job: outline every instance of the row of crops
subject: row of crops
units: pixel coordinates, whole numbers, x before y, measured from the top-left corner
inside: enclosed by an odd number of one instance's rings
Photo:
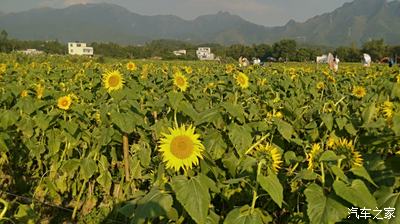
[[[336,75],[320,64],[275,64],[263,67],[251,66],[242,69],[233,64],[224,64],[193,62],[121,61],[112,60],[100,63],[96,59],[55,56],[29,57],[3,53],[0,57],[0,223],[194,223],[205,224],[312,223],[359,222],[400,223],[400,141],[400,69],[376,65],[366,69],[357,64],[344,64]]]

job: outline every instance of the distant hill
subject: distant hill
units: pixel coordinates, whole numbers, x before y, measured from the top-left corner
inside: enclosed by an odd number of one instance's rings
[[[227,44],[242,43],[240,44],[271,43],[287,37],[301,42],[332,46],[344,45],[363,42],[371,38],[384,38],[387,43],[394,44],[400,44],[400,1],[388,2],[384,0],[356,0],[351,3],[347,3],[332,12],[314,17],[301,24],[292,20],[282,27],[266,27],[249,22],[238,16],[225,12],[220,12],[216,14],[201,16],[193,20],[185,20],[173,15],[166,15],[148,16],[137,14],[117,5],[102,3],[96,4],[74,5],[63,9],[43,8],[16,13],[0,14],[0,29],[5,29],[11,37],[28,40],[57,40],[65,42],[75,40],[90,42],[114,42],[124,44],[135,44],[157,39],[174,39],[198,43],[202,42]]]
[[[386,0],[356,0],[350,3],[346,3],[341,7],[330,13],[326,13],[312,18],[303,23],[298,23],[291,21],[283,27],[279,28],[276,34],[275,38],[283,37],[296,38],[311,43],[336,46],[341,45],[348,45],[352,43],[359,44],[368,40],[382,38],[389,44],[400,44],[400,1],[395,1],[389,2]]]

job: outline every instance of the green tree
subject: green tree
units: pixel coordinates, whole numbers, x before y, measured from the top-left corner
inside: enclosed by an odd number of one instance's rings
[[[273,53],[274,57],[279,58],[281,58],[285,60],[294,60],[296,56],[296,52],[297,44],[295,40],[285,39],[273,44]]]
[[[260,58],[261,61],[265,61],[267,58],[268,57],[272,56],[272,47],[270,45],[266,44],[261,44],[259,45],[255,45],[253,46],[255,54],[254,56],[258,58]]]
[[[374,61],[378,61],[384,57],[387,56],[389,56],[388,47],[384,42],[383,38],[378,40],[372,40],[364,43],[362,47],[363,54],[364,53],[368,53]]]
[[[334,53],[340,58],[340,60],[347,62],[359,62],[361,59],[362,54],[361,53],[359,49],[358,49],[354,46],[350,47],[342,46],[336,49]]]

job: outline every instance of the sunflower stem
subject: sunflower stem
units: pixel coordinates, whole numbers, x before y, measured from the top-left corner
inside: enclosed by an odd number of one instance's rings
[[[76,214],[78,209],[81,198],[87,182],[87,180],[84,180],[84,181],[80,190],[76,203],[74,207],[74,208],[72,216],[73,221],[76,217]]]
[[[177,112],[175,108],[174,111],[174,123],[176,128],[178,128],[177,116]]]
[[[263,160],[258,163],[257,172],[256,181],[256,185],[254,189],[253,190],[253,195],[251,207],[250,212],[250,214],[252,214],[254,210],[257,198],[258,198],[257,193],[258,188],[259,184],[257,180],[259,175],[261,174],[261,170],[262,166],[265,162],[265,160]]]
[[[325,183],[325,178],[324,167],[323,162],[320,162],[321,170],[321,180],[323,187]]]
[[[238,104],[237,103],[238,97],[238,92],[236,89],[234,97],[234,105]]]
[[[291,176],[298,166],[299,164],[299,162],[297,162],[293,168],[289,170],[288,175]]]
[[[124,160],[125,176],[126,182],[129,182],[130,180],[129,163],[129,148],[128,135],[129,134],[125,133],[123,135],[123,148]]]
[[[1,198],[0,199],[0,203],[3,204],[4,207],[3,208],[2,212],[0,214],[0,219],[1,221],[4,217],[8,209],[8,204],[9,206],[8,202]]]
[[[259,140],[248,149],[245,153],[246,155],[250,153],[253,149],[263,142],[269,135],[269,134],[266,135],[261,137],[261,139]]]

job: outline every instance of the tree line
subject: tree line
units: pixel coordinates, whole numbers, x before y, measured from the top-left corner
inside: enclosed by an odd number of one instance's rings
[[[241,56],[249,58],[259,58],[263,61],[274,59],[284,61],[297,61],[301,62],[308,61],[314,61],[317,56],[330,52],[339,57],[341,61],[352,62],[360,62],[363,53],[369,53],[374,61],[378,61],[385,57],[391,57],[400,56],[400,45],[396,46],[388,46],[383,39],[366,41],[361,47],[357,47],[354,43],[352,46],[342,46],[335,48],[323,46],[301,45],[294,40],[286,39],[272,44],[262,44],[246,45],[236,44],[228,46],[212,43],[206,43],[201,45],[175,40],[154,40],[143,45],[127,46],[121,45],[114,43],[98,43],[94,42],[90,44],[94,49],[95,54],[107,57],[122,58],[161,58],[171,60],[175,59],[184,60],[192,60],[196,59],[196,48],[203,46],[210,47],[214,54],[224,59],[229,59],[236,60]],[[67,54],[67,44],[59,42],[58,40],[52,41],[29,41],[13,39],[8,38],[8,33],[4,30],[0,32],[0,52],[9,52],[31,48],[43,51],[50,54]],[[180,49],[187,49],[187,55],[183,56],[175,56],[172,52]]]

